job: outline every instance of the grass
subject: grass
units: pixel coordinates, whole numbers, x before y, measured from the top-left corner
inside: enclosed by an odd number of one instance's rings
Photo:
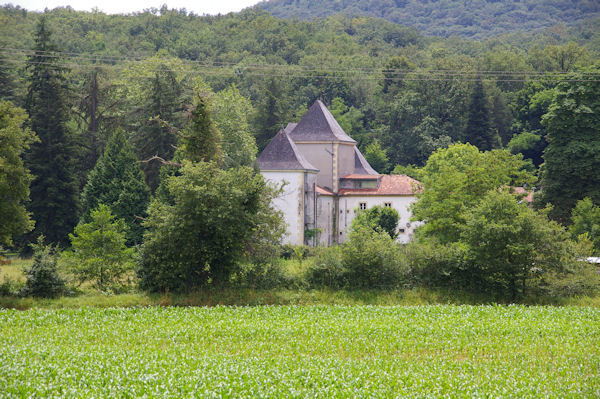
[[[281,306],[182,308],[166,307],[54,310],[0,311],[0,391],[4,397],[50,397],[63,396],[86,397],[360,397],[600,397],[600,309],[576,307],[479,306]]]
[[[11,260],[11,265],[0,265],[0,284],[9,280],[17,282],[25,282],[25,277],[24,270],[32,265],[32,259],[26,259],[16,258]]]
[[[53,309],[90,307],[103,308],[111,307],[182,306],[205,306],[210,307],[223,305],[238,306],[282,305],[346,305],[350,306],[373,305],[390,306],[399,305],[406,306],[443,304],[468,305],[493,304],[492,300],[485,296],[445,290],[421,288],[394,290],[305,290],[276,289],[267,290],[224,288],[225,289],[209,288],[191,293],[183,294],[150,294],[139,292],[114,295],[98,293],[97,291],[88,291],[76,296],[58,298],[54,299],[7,297],[0,296],[0,308],[24,310],[34,308]],[[534,305],[546,304],[551,305],[600,307],[600,296],[593,297],[547,298],[532,298],[524,300],[523,304]]]

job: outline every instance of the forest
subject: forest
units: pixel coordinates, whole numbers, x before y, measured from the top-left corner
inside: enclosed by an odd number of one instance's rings
[[[190,289],[208,284],[240,283],[380,287],[383,283],[448,285],[502,292],[514,299],[537,289],[564,293],[590,289],[595,278],[574,259],[600,252],[600,121],[600,39],[596,25],[574,18],[536,30],[477,36],[485,39],[428,36],[441,33],[371,17],[338,14],[309,21],[281,19],[257,8],[220,16],[200,16],[164,7],[124,16],[59,8],[39,14],[9,5],[0,8],[0,97],[1,155],[7,166],[0,176],[1,244],[12,250],[35,253],[28,292],[35,292],[36,281],[36,265],[64,265],[78,281],[102,290],[120,285],[133,269],[141,287],[152,291]],[[273,259],[286,252],[302,260],[308,249],[280,248],[281,222],[268,206],[277,190],[267,185],[251,166],[257,154],[285,123],[297,121],[317,98],[321,98],[378,172],[407,174],[423,182],[427,190],[413,212],[426,222],[420,243],[406,248],[390,244],[391,236],[357,226],[348,246],[307,254],[317,259],[300,284],[279,274]],[[514,241],[509,250],[492,246],[477,251],[490,219],[517,233],[513,238],[490,232],[489,242]],[[522,207],[515,196],[499,191],[513,185],[536,191],[535,210]],[[595,3],[577,2],[577,12],[596,12]],[[512,269],[497,261],[498,250]],[[565,284],[565,273],[578,275]],[[379,275],[364,274],[375,267]]]
[[[402,0],[270,0],[261,2],[259,6],[278,17],[308,20],[315,18],[322,18],[341,13],[350,16],[366,16],[382,18],[398,24],[417,28],[422,34],[448,37],[454,35],[476,39],[487,38],[501,34],[517,31],[528,31],[549,27],[558,23],[575,24],[586,19],[599,18],[600,5],[595,1],[568,0]]]

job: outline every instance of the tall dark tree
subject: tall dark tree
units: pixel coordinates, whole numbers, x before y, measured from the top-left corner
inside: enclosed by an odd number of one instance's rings
[[[44,235],[49,242],[66,245],[68,241],[68,234],[72,231],[78,220],[78,186],[75,170],[76,149],[72,133],[67,126],[68,110],[66,101],[67,83],[65,76],[66,69],[60,65],[60,61],[56,56],[57,47],[52,43],[51,33],[47,25],[46,16],[42,15],[36,27],[34,53],[27,59],[28,80],[29,84],[26,102],[26,109],[30,117],[32,131],[37,132],[40,142],[33,144],[27,158],[27,164],[34,178],[31,187],[31,203],[29,208],[36,223],[33,236]]]
[[[256,114],[254,123],[255,127],[255,136],[259,152],[263,150],[271,139],[277,132],[281,128],[282,124],[287,123],[288,111],[286,108],[288,103],[282,84],[277,78],[271,76],[267,81],[261,94],[261,98],[256,108]]]
[[[589,75],[573,74],[557,86],[555,96],[543,121],[548,133],[549,143],[544,152],[544,163],[542,167],[542,181],[541,202],[554,205],[550,215],[557,220],[566,222],[578,200],[589,197],[593,203],[600,203],[600,84],[597,80],[589,79]],[[600,68],[596,67],[586,72],[600,74]]]
[[[472,93],[468,110],[468,117],[464,137],[464,141],[475,146],[480,150],[485,151],[499,147],[500,141],[499,137],[493,126],[487,98],[484,89],[482,82],[478,79],[476,82]]]
[[[14,100],[14,94],[15,86],[11,75],[9,66],[3,53],[0,51],[0,101],[4,100],[6,101],[10,100]],[[4,47],[4,45],[0,42],[0,46]]]
[[[169,161],[173,156],[175,149],[176,137],[169,129],[164,122],[176,127],[180,126],[181,113],[182,107],[180,101],[182,89],[176,78],[175,73],[166,66],[161,66],[154,73],[150,86],[148,103],[143,105],[141,122],[133,141],[138,157],[143,160],[154,156],[158,156]],[[160,163],[156,162],[145,163],[144,170],[147,183],[152,191],[156,190],[160,180],[159,175]]]
[[[114,216],[123,220],[128,228],[127,235],[128,245],[141,243],[143,232],[141,222],[146,213],[150,195],[149,190],[144,181],[140,165],[123,131],[118,130],[110,137],[103,155],[89,175],[87,183],[82,193],[82,222],[87,223],[91,222],[90,215],[101,203],[108,206]]]

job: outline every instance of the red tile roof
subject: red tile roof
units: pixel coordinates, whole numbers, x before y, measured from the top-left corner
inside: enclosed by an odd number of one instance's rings
[[[405,175],[381,175],[380,182],[377,189],[343,189],[338,192],[339,196],[346,195],[414,195],[421,192],[420,182]]]
[[[321,187],[317,185],[316,187],[316,191],[318,194],[325,195],[329,195],[333,196],[335,194],[327,188]]]
[[[523,199],[524,200],[529,204],[531,204],[533,201],[533,191],[526,191],[526,189],[522,187],[513,187],[514,192],[518,194],[524,194]]]

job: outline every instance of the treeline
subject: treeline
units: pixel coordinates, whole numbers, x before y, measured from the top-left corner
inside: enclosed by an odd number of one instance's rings
[[[112,280],[105,264],[115,264],[114,281],[120,282],[134,263],[131,248],[139,245],[138,276],[144,289],[159,290],[196,287],[215,282],[269,278],[281,248],[277,244],[283,232],[280,217],[269,209],[269,199],[275,194],[251,166],[257,153],[285,123],[298,120],[314,100],[321,97],[345,130],[357,140],[370,163],[381,172],[407,173],[425,183],[440,170],[425,173],[433,155],[467,142],[478,152],[500,151],[505,158],[492,158],[495,163],[525,157],[517,171],[531,176],[519,183],[542,188],[536,200],[554,220],[577,227],[574,237],[597,247],[597,221],[581,215],[596,215],[600,200],[598,134],[599,73],[595,50],[571,41],[567,31],[554,30],[523,45],[510,46],[494,40],[484,42],[426,38],[411,29],[373,19],[337,17],[315,22],[282,21],[256,10],[219,17],[199,17],[167,9],[130,16],[110,16],[59,9],[39,15],[8,6],[2,9],[4,45],[0,51],[0,94],[5,101],[0,108],[3,169],[0,181],[1,243],[26,252],[42,235],[47,243],[69,249],[62,259],[83,282],[93,275],[102,289]],[[460,232],[467,212],[474,212],[484,196],[514,183],[512,178],[488,181],[471,207],[456,212],[454,243],[477,246]],[[48,271],[39,264],[53,265],[53,250],[40,241],[36,247],[36,270]],[[489,176],[484,167],[468,172],[460,185]],[[436,226],[431,214],[417,216],[427,222],[423,234]],[[196,47],[198,53],[179,54],[181,42]],[[32,39],[14,29],[31,25]],[[200,30],[185,30],[176,22],[186,21]],[[95,47],[101,32],[115,34]],[[517,207],[527,221],[539,220]],[[130,29],[141,21],[147,21],[143,30]],[[121,24],[119,29],[110,29],[109,21]],[[190,34],[187,41],[176,32]],[[445,193],[458,192],[447,186]]]
[[[308,20],[316,18],[323,18],[340,13],[351,16],[365,16],[382,18],[395,23],[416,28],[424,34],[448,37],[454,35],[478,39],[519,31],[529,31],[554,25],[558,23],[572,24],[588,18],[598,17],[600,10],[599,3],[592,1],[563,0],[559,1],[547,0],[440,0],[436,1],[410,0],[281,0],[262,1],[258,6],[278,17],[284,18]]]

